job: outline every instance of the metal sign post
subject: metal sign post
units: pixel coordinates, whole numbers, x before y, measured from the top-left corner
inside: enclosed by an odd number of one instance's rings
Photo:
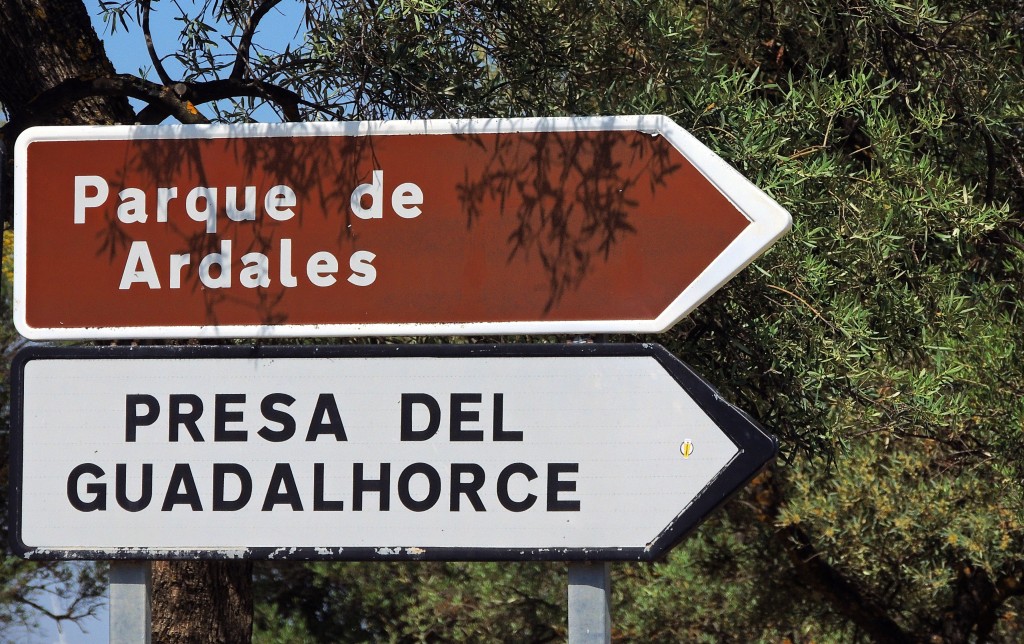
[[[568,571],[568,644],[608,644],[611,640],[611,595],[610,562],[595,562],[593,563],[570,563]]]
[[[611,644],[611,563],[606,562],[594,562],[570,563],[568,569],[567,605],[568,611],[568,644]],[[579,336],[573,340],[574,344],[602,343],[607,342],[605,336],[601,334],[596,340]]]
[[[109,573],[109,644],[148,644],[151,640],[151,609],[152,575],[150,562],[111,561]]]

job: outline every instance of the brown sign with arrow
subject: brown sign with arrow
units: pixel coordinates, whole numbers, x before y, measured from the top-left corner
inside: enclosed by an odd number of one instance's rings
[[[167,337],[466,334],[473,333],[657,332],[668,328],[783,234],[791,223],[787,212],[664,116],[587,118],[206,126],[35,128],[24,133],[16,148],[16,324],[26,337],[41,339]]]

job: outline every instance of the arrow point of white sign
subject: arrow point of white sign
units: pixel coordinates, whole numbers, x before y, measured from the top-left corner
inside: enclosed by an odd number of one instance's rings
[[[662,556],[687,535],[695,529],[717,508],[738,492],[774,459],[778,451],[778,441],[747,413],[729,402],[711,385],[687,365],[659,345],[654,345],[652,349],[657,359],[705,414],[707,418],[736,447],[727,462],[685,506],[648,546],[652,560]],[[696,458],[697,445],[692,445],[692,457]],[[682,443],[679,451],[684,452],[685,448]]]

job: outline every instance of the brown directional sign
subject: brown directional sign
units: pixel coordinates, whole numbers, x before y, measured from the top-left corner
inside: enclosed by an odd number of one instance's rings
[[[630,117],[203,126],[35,128],[24,133],[16,145],[16,325],[26,337],[41,339],[144,337],[288,336],[615,332],[660,332],[670,327],[789,229],[789,214],[669,119]]]

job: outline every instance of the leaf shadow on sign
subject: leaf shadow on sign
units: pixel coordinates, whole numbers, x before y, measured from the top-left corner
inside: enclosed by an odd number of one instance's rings
[[[310,210],[324,217],[340,216],[334,242],[356,241],[358,234],[353,229],[346,188],[363,180],[358,174],[362,160],[373,156],[372,141],[363,137],[345,138],[344,154],[332,154],[333,150],[317,144],[317,138],[259,138],[254,146],[242,138],[193,138],[140,140],[131,173],[145,177],[154,185],[179,186],[177,212],[168,215],[168,225],[178,241],[174,253],[189,254],[194,258],[218,252],[223,235],[232,236],[243,227],[251,232],[243,237],[246,245],[232,248],[233,259],[251,252],[268,254],[281,243],[280,227],[266,216],[262,202],[266,190],[275,185],[287,185],[299,195],[320,205]],[[218,312],[225,304],[252,309],[255,318],[249,324],[287,324],[289,316],[283,302],[288,291],[283,288],[247,288],[242,296],[234,289],[203,288],[199,279],[188,279],[188,288],[201,295],[205,310],[205,325],[220,324]],[[187,191],[194,186],[209,186],[219,190],[216,219],[217,234],[211,234],[203,223],[189,219],[180,212]],[[239,203],[245,201],[240,195],[247,186],[258,186],[254,219],[240,222],[231,221],[225,214],[226,186],[234,186]],[[103,250],[124,255],[130,242],[119,228],[117,218],[112,211]],[[311,214],[296,206],[294,216],[300,221]],[[270,268],[271,282],[277,278],[278,272]]]
[[[459,142],[462,159],[433,159],[439,169],[462,164],[461,175],[454,187],[457,213],[443,213],[447,216],[464,217],[465,230],[500,225],[507,250],[499,265],[528,265],[545,285],[533,314],[549,317],[566,295],[581,287],[599,263],[608,261],[623,240],[638,233],[646,202],[682,167],[680,157],[663,138],[638,132],[561,131],[551,132],[462,133],[447,137]],[[406,136],[284,136],[253,139],[223,138],[142,139],[132,143],[138,147],[124,173],[153,186],[177,186],[178,193],[164,224],[176,240],[169,253],[191,254],[191,277],[180,284],[202,298],[206,325],[220,325],[225,306],[251,311],[251,324],[276,325],[290,322],[285,297],[288,291],[275,282],[271,288],[204,288],[194,274],[201,256],[219,252],[222,239],[246,228],[232,249],[234,261],[250,251],[271,255],[281,242],[281,227],[263,213],[262,196],[272,185],[288,184],[302,200],[294,215],[300,224],[313,216],[332,221],[334,248],[360,243],[360,227],[348,201],[355,187],[369,181],[374,168],[384,168],[393,157],[380,158],[378,148],[412,140]],[[212,235],[207,224],[184,215],[185,196],[193,186],[217,187],[220,201]],[[239,200],[246,186],[257,186],[257,213],[251,221],[232,222],[225,215],[226,186],[234,186]],[[131,243],[113,209],[109,209],[99,253],[124,257]],[[488,293],[466,293],[466,297],[495,297]]]
[[[458,189],[470,229],[492,214],[514,219],[515,224],[508,238],[507,263],[539,261],[548,277],[548,296],[543,311],[548,314],[565,294],[579,287],[591,272],[594,261],[608,260],[616,244],[628,235],[636,235],[642,194],[649,194],[666,183],[669,176],[680,170],[679,155],[661,138],[636,132],[606,131],[519,133],[513,136],[459,135],[486,155],[484,163],[472,174],[467,170]]]

